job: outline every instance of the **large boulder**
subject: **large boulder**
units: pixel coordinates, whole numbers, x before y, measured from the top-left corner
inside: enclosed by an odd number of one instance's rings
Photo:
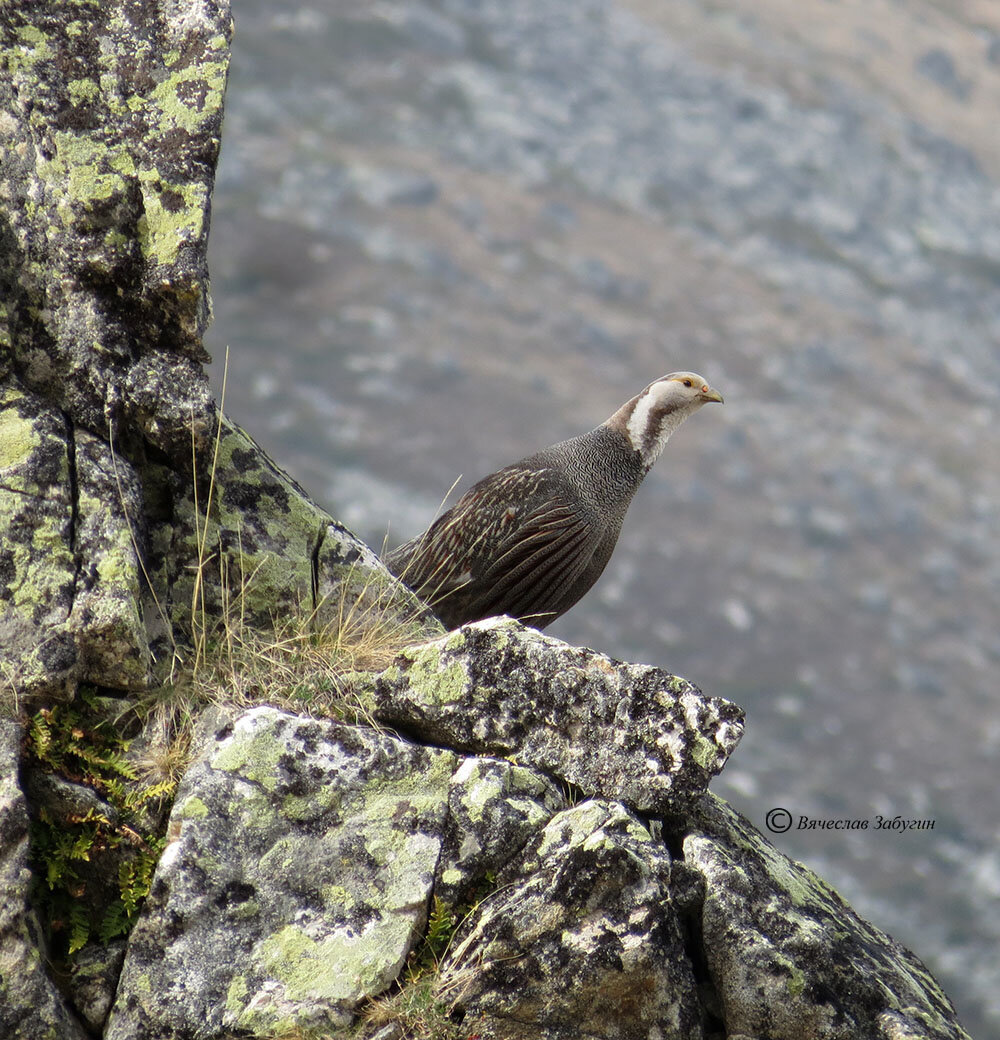
[[[468,625],[433,641],[402,651],[395,665],[381,674],[375,685],[375,717],[422,740],[481,754],[515,756],[518,761],[593,794],[618,800],[640,812],[667,815],[681,813],[706,789],[709,779],[718,773],[743,734],[743,711],[734,704],[705,695],[688,681],[651,666],[618,662],[586,648],[574,647],[502,617]]]
[[[862,918],[828,885],[807,868],[779,852],[756,829],[720,799],[708,794],[689,822],[684,844],[685,858],[705,881],[700,923],[704,953],[728,1032],[783,1040],[895,1040],[955,1040],[966,1035],[957,1022],[952,1005],[926,967],[908,950]]]
[[[108,1040],[217,1035],[228,1029],[267,1033],[293,1027],[330,1028],[349,1025],[359,1003],[391,985],[422,932],[440,858],[450,779],[459,762],[453,752],[417,747],[368,729],[299,717],[261,706],[217,732],[180,787],[168,831],[169,844],[159,864],[143,917],[131,936],[117,998],[106,1033]]]
[[[534,835],[526,851],[498,876],[501,887],[469,916],[441,970],[455,1001],[473,1021],[484,1015],[496,1021],[505,1038],[573,1040],[581,1036],[619,1040],[656,1036],[664,1040],[702,1038],[702,1014],[691,960],[670,892],[671,860],[664,844],[620,804],[594,799],[558,813]]]

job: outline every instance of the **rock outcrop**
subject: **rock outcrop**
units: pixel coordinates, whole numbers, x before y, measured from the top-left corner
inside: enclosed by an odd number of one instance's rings
[[[757,1035],[778,1038],[964,1037],[947,1000],[919,961],[857,915],[807,869],[789,861],[706,789],[743,732],[741,710],[661,670],[613,661],[500,619],[445,635],[369,550],[326,514],[216,407],[201,367],[209,298],[204,256],[228,54],[230,15],[225,3],[75,5],[52,1],[6,5],[3,37],[0,309],[0,672],[4,696],[0,721],[0,1032],[10,1040],[278,1036],[309,1029],[323,1036],[420,1036],[406,992],[421,986],[435,1035],[550,1040]],[[292,615],[336,654],[349,622],[396,619],[397,655],[386,670],[296,679],[297,713],[268,704],[277,687],[257,681],[258,706],[237,705],[222,673],[209,706],[188,689],[207,654],[228,652],[246,631],[276,629]],[[121,904],[106,912],[95,863],[114,863]],[[191,749],[156,743],[183,716],[195,716]],[[336,703],[341,718],[310,717]]]
[[[468,625],[438,640],[403,650],[396,665],[380,674],[375,684],[375,718],[422,741],[477,753],[516,757],[518,761],[586,791],[623,802],[636,812],[670,816],[682,812],[704,791],[709,779],[719,772],[743,733],[743,712],[731,703],[705,696],[689,682],[649,666],[618,663],[588,649],[573,647],[506,619]]]

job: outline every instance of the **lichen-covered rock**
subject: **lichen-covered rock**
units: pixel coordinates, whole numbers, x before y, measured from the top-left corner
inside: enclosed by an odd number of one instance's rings
[[[283,614],[314,611],[319,625],[331,618],[349,618],[359,632],[365,628],[415,622],[414,631],[439,632],[440,626],[407,588],[392,577],[371,550],[312,501],[303,489],[258,446],[252,437],[225,416],[220,416],[217,438],[197,459],[197,472],[186,487],[178,486],[176,474],[166,475],[166,497],[174,503],[150,532],[153,542],[149,568],[172,626],[189,629],[197,582],[197,602],[210,619],[237,613],[248,627],[266,627]]]
[[[140,567],[136,549],[143,509],[134,470],[125,460],[115,459],[106,443],[74,425],[37,395],[11,386],[0,390],[0,525],[5,533],[0,548],[0,656],[7,674],[18,683],[22,697],[68,697],[74,682],[89,681],[129,689],[145,685],[149,663],[148,641],[140,611]]]
[[[686,859],[705,879],[702,927],[704,949],[728,1032],[790,1040],[969,1040],[957,1020],[955,1010],[925,966],[909,951],[860,917],[831,888],[803,865],[793,862],[769,844],[760,833],[722,801],[708,794],[692,822],[684,846]]]
[[[65,979],[65,986],[74,1009],[91,1032],[100,1035],[114,999],[124,957],[126,944],[122,939],[103,945],[93,944],[86,946],[76,954]]]
[[[115,0],[99,4],[43,0],[21,3],[5,3],[0,35],[4,72],[0,79],[0,203],[6,230],[0,261],[0,343],[22,385],[45,396],[74,423],[101,437],[122,424],[135,424],[146,439],[179,460],[189,453],[192,431],[202,439],[211,427],[215,405],[200,364],[206,357],[200,341],[209,316],[206,244],[228,66],[231,20],[226,0],[187,5],[148,5]]]
[[[435,893],[448,904],[463,901],[476,886],[495,877],[510,860],[555,813],[565,807],[566,800],[553,783],[537,773],[503,760],[468,756],[451,779],[449,793],[449,826]]]
[[[73,542],[78,568],[72,609],[69,618],[70,630],[76,634],[80,666],[80,680],[118,689],[141,689],[147,684],[151,661],[148,636],[142,614],[142,590],[141,565],[137,551],[145,525],[141,486],[134,467],[125,459],[117,458],[107,442],[80,428],[74,431],[72,462],[76,495]]]
[[[618,800],[639,811],[660,814],[679,813],[706,789],[709,779],[719,772],[743,733],[743,710],[726,701],[706,696],[687,681],[650,666],[621,663],[587,649],[573,647],[507,619],[492,619],[463,627],[444,637],[405,651],[375,682],[376,718],[427,741],[476,753],[516,757],[518,762],[581,788],[584,792]]]
[[[0,529],[4,533],[0,545],[0,664],[6,680],[16,683],[20,693],[28,697],[37,692],[56,697],[68,696],[77,673],[77,642],[68,621],[76,590],[77,564],[73,550],[74,507],[70,473],[70,439],[64,419],[35,395],[10,386],[0,389]]]
[[[665,848],[652,839],[647,829],[619,804],[590,800],[554,816],[519,859],[500,875],[501,888],[475,911],[461,931],[441,970],[454,1000],[472,1017],[485,1015],[497,1024],[497,1034],[509,1040],[575,1040],[582,1036],[615,1040],[686,1040],[703,1036],[694,977],[670,898],[670,859]]]
[[[37,923],[28,908],[28,892],[32,880],[28,865],[28,814],[24,798],[17,784],[21,729],[0,711],[0,1035],[7,1040],[85,1040],[86,1034],[66,1007],[45,970],[39,949]]]
[[[451,752],[416,747],[375,731],[292,716],[269,708],[256,708],[222,730],[185,777],[171,817],[168,848],[161,859],[145,909],[131,937],[118,994],[105,1035],[108,1039],[189,1037],[228,1029],[267,1033],[294,1026],[326,1028],[347,1025],[361,1000],[384,989],[396,976],[425,923],[456,758]]]

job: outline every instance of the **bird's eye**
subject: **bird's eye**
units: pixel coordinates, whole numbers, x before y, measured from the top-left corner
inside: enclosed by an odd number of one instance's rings
[[[685,379],[682,384],[686,387],[690,388],[692,385],[692,383],[690,379]]]

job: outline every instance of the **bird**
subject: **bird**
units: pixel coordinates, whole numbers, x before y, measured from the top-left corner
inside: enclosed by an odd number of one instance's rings
[[[474,621],[505,614],[541,630],[575,605],[600,577],[615,548],[628,505],[679,424],[708,402],[723,403],[723,396],[697,373],[678,371],[654,380],[594,429],[536,452],[479,480],[421,534],[388,553],[384,559],[387,569],[413,590],[449,630]]]

